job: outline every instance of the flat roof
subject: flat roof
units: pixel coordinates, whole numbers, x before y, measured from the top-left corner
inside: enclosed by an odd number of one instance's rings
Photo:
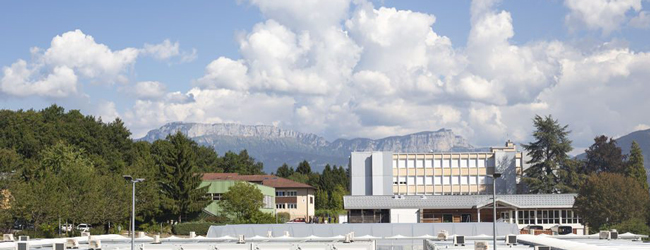
[[[397,209],[401,208],[408,209],[463,209],[482,208],[492,204],[492,195],[385,195],[363,196],[358,195],[356,196],[344,196],[344,209]],[[497,195],[496,198],[499,204],[519,209],[534,208],[572,208],[577,194],[518,194],[514,195]]]

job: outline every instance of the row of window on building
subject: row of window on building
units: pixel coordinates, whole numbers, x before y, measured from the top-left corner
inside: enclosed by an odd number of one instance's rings
[[[393,177],[393,185],[441,185],[464,184],[492,184],[492,179],[490,176],[486,176],[480,175],[482,176],[405,176]]]
[[[296,197],[297,195],[297,191],[276,191],[276,197]]]
[[[570,210],[517,210],[518,224],[577,224],[582,222],[580,217],[574,211]]]
[[[276,205],[276,209],[297,209],[297,204],[295,203],[277,203]]]
[[[463,158],[461,159],[399,159],[393,160],[393,168],[477,168],[494,167],[494,163],[492,160],[483,158],[480,159],[476,158]],[[517,166],[519,166],[519,160],[517,160]]]

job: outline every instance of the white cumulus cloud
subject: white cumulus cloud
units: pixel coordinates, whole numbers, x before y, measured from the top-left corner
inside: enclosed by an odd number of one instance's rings
[[[624,25],[630,21],[630,17],[628,16],[628,12],[638,13],[631,25],[635,26],[642,25],[646,25],[647,13],[641,12],[642,6],[642,0],[566,0],[565,5],[569,8],[570,12],[566,17],[566,22],[571,28],[576,29],[583,27],[590,30],[600,30],[606,35],[613,31],[619,30]]]

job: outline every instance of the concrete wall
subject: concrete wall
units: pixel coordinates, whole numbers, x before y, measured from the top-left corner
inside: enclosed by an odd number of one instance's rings
[[[390,217],[391,223],[419,223],[419,209],[391,209],[390,212]]]
[[[392,152],[352,152],[350,157],[351,175],[351,195],[392,195]]]
[[[517,152],[499,151],[494,153],[495,171],[503,175],[497,179],[496,184],[497,194],[517,194],[517,183],[516,162],[516,156]]]

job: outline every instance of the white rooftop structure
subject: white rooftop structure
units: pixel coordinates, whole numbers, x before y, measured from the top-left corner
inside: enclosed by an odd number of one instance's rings
[[[363,195],[359,196],[344,196],[344,205],[346,209],[380,209],[403,208],[436,209],[459,209],[464,208],[468,209],[477,208],[481,208],[487,206],[491,207],[492,201],[492,195],[390,195],[378,195],[368,196]],[[572,208],[576,194],[523,194],[519,195],[496,195],[497,202],[515,208]]]

